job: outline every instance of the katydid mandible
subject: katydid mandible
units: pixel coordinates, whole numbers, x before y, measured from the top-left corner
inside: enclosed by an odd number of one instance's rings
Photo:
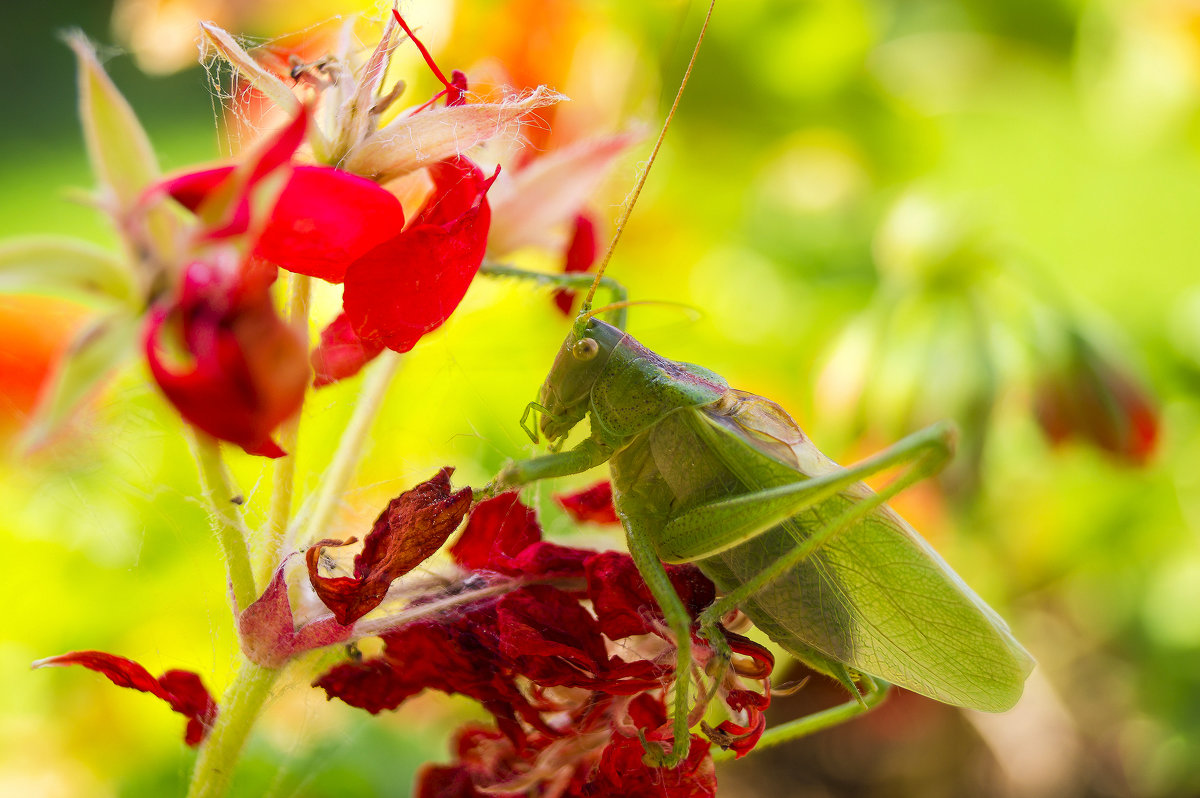
[[[677,647],[671,745],[644,742],[650,762],[671,767],[686,757],[690,739],[691,620],[662,564],[694,562],[716,585],[722,596],[699,617],[699,632],[727,666],[731,653],[718,626],[724,614],[738,607],[777,644],[803,662],[841,682],[854,696],[848,703],[765,732],[760,747],[826,728],[874,706],[885,696],[889,682],[949,704],[986,711],[1004,711],[1016,703],[1034,663],[1003,622],[886,501],[906,487],[940,469],[953,454],[953,429],[947,424],[932,426],[849,468],[841,468],[820,452],[779,404],[729,386],[724,379],[703,367],[662,358],[623,332],[625,300],[613,304],[615,326],[598,319],[590,304],[680,101],[713,11],[711,3],[697,45],[648,162],[625,206],[587,298],[530,410],[540,410],[539,430],[551,441],[551,454],[508,464],[485,492],[493,493],[539,480],[574,474],[609,462],[616,506],[631,554],[673,634]],[[860,480],[901,464],[909,468],[885,490],[875,494]],[[570,431],[587,416],[591,434],[570,451],[557,451]],[[582,275],[525,275],[542,281],[574,285]],[[491,266],[483,271],[520,276],[520,270]],[[856,674],[867,690],[860,694]]]

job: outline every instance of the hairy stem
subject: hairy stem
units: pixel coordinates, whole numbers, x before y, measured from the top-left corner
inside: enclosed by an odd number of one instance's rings
[[[242,502],[242,495],[234,486],[221,455],[218,441],[197,430],[192,438],[192,449],[200,470],[202,490],[210,506],[212,524],[225,558],[228,580],[237,612],[244,609],[257,597],[248,544],[249,534],[243,520],[235,508]]]
[[[278,434],[279,444],[289,455],[274,461],[271,500],[261,556],[257,571],[258,582],[265,585],[270,579],[281,558],[281,553],[290,517],[295,481],[296,456],[298,445],[301,408],[280,427]],[[289,277],[289,297],[286,319],[300,334],[304,342],[304,348],[308,350],[309,336],[308,332],[311,289],[311,277],[292,273]]]
[[[252,726],[260,714],[280,671],[263,667],[243,659],[238,674],[221,699],[218,717],[211,731],[200,749],[193,771],[187,798],[219,798],[227,793],[239,757]]]
[[[353,414],[343,434],[333,460],[322,477],[319,490],[315,496],[311,514],[296,520],[303,530],[300,540],[307,542],[328,527],[345,492],[360,463],[369,432],[383,404],[388,388],[400,362],[400,354],[386,350],[373,365],[365,381]]]

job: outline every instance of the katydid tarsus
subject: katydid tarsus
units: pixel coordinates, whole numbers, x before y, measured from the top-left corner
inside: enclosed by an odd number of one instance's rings
[[[1005,711],[1018,700],[1034,662],[1005,624],[885,501],[906,487],[940,469],[952,455],[954,431],[948,424],[934,425],[853,466],[843,469],[822,454],[784,410],[768,399],[734,389],[710,370],[658,356],[623,331],[623,317],[601,322],[590,303],[602,274],[647,173],[643,171],[580,313],[560,349],[536,402],[540,430],[551,443],[551,454],[508,463],[484,495],[609,464],[616,505],[631,553],[678,645],[670,746],[646,742],[648,761],[672,767],[686,757],[691,726],[691,621],[662,564],[693,562],[716,584],[722,597],[700,615],[698,631],[727,666],[731,654],[718,625],[726,613],[739,608],[778,645],[808,665],[840,681],[853,696],[846,704],[767,731],[760,746],[807,734],[850,718],[882,701],[891,683],[953,705],[988,711]],[[905,471],[885,489],[875,494],[861,480],[897,466]],[[557,451],[567,434],[587,417],[591,434],[569,451]],[[686,75],[650,159],[652,163],[687,81]],[[486,272],[516,274],[516,270],[492,267]]]

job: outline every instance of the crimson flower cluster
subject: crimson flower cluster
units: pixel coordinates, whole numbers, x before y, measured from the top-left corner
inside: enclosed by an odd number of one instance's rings
[[[477,504],[450,555],[469,574],[463,584],[511,583],[513,589],[383,633],[384,649],[380,656],[338,665],[314,682],[330,696],[373,713],[398,706],[426,688],[476,699],[496,719],[495,729],[468,725],[456,738],[457,761],[449,766],[429,766],[421,773],[418,794],[424,798],[467,798],[471,796],[525,794],[572,796],[628,795],[650,790],[677,798],[697,798],[716,794],[709,740],[694,735],[688,757],[680,767],[667,772],[644,765],[639,733],[653,741],[670,740],[663,689],[673,676],[674,650],[668,630],[642,578],[627,553],[587,551],[543,541],[535,514],[510,493]],[[768,652],[744,638],[726,633],[735,651],[750,658],[718,691],[729,708],[747,719],[743,725],[728,720],[712,731],[712,738],[741,754],[751,749],[764,729],[762,714],[770,694],[741,687],[739,673],[765,682],[773,664]],[[669,566],[670,579],[693,618],[715,598],[714,585],[693,566]],[[698,665],[703,666],[713,653],[697,639]],[[590,489],[591,497],[608,489],[606,484]]]
[[[483,796],[534,795],[598,798],[650,792],[675,798],[709,798],[717,789],[710,750],[713,742],[742,756],[753,748],[764,731],[773,658],[761,645],[721,628],[736,658],[717,683],[704,683],[715,655],[706,641],[694,636],[692,673],[682,675],[701,698],[692,714],[699,716],[717,698],[733,718],[692,737],[688,757],[675,769],[663,770],[644,765],[641,739],[669,744],[671,734],[665,692],[674,677],[675,651],[670,632],[641,576],[627,553],[584,550],[544,541],[535,513],[512,492],[471,505],[471,489],[452,491],[449,467],[388,503],[363,542],[351,576],[322,576],[322,560],[328,550],[356,542],[327,540],[308,548],[307,567],[310,585],[331,614],[300,624],[293,613],[282,564],[261,597],[239,614],[238,626],[246,656],[266,667],[280,667],[296,654],[373,634],[363,617],[381,605],[394,583],[438,550],[466,517],[468,522],[449,551],[460,576],[409,600],[400,620],[383,623],[381,655],[338,664],[313,682],[329,696],[374,713],[395,708],[427,688],[477,700],[495,718],[495,726],[468,725],[455,736],[455,763],[424,768],[416,793],[423,798],[479,798]],[[43,660],[38,666],[79,664],[102,673],[116,684],[153,693],[189,719],[185,741],[198,745],[216,718],[218,707],[195,674],[173,670],[156,680],[138,664],[114,655],[84,651]],[[693,619],[716,598],[714,586],[694,565],[667,566],[670,580]],[[574,514],[602,521],[616,514],[601,507],[612,488],[605,482],[557,500]]]

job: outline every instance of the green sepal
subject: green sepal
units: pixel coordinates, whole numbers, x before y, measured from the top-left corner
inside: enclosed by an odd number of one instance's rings
[[[80,115],[90,159],[99,183],[116,201],[119,208],[127,209],[133,206],[145,188],[157,180],[160,172],[149,138],[130,106],[99,63],[93,46],[81,32],[75,32],[67,35],[67,43],[77,55]]]
[[[97,246],[81,240],[59,237],[32,236],[13,239],[0,243],[0,291],[18,291],[32,289],[46,289],[81,294],[90,298],[111,299],[134,307],[138,299],[134,278],[126,262]]]
[[[82,403],[98,389],[107,377],[120,367],[133,351],[141,321],[141,317],[125,312],[118,312],[96,319],[81,329],[76,335],[45,389],[30,425],[22,439],[22,448],[33,449],[47,442]]]

